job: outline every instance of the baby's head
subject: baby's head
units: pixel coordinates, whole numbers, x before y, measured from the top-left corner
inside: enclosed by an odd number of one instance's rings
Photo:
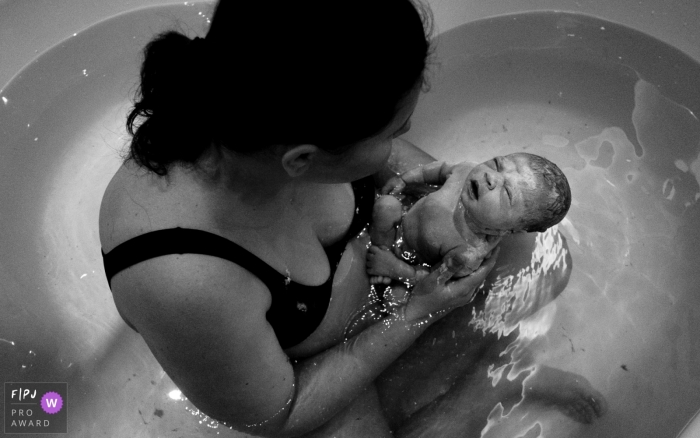
[[[570,207],[571,195],[568,182],[562,171],[552,162],[542,157],[526,153],[516,153],[505,156],[499,156],[478,165],[469,173],[461,198],[465,211],[465,219],[472,230],[490,234],[500,235],[516,232],[541,232],[561,221]]]

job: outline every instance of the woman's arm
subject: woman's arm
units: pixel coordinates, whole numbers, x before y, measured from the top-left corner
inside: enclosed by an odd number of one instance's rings
[[[118,306],[126,312],[163,368],[188,398],[205,413],[237,429],[258,435],[275,436],[297,436],[316,429],[344,409],[433,322],[446,313],[439,310],[455,307],[481,283],[493,265],[493,260],[466,280],[439,283],[435,273],[416,285],[430,291],[430,298],[421,297],[403,307],[400,313],[368,328],[347,341],[303,361],[292,364],[280,347],[265,315],[270,303],[269,293],[259,280],[240,267],[221,259],[201,255],[185,254],[154,259],[136,266],[123,274],[122,280],[128,281],[131,288],[119,287],[120,293],[115,296]]]
[[[396,138],[393,142],[392,152],[385,167],[375,175],[375,185],[382,188],[382,194],[399,194],[407,184],[412,186],[431,185],[443,185],[456,169],[467,173],[474,167],[476,163],[464,162],[453,164],[437,160],[411,143],[400,138]]]
[[[401,194],[407,186],[415,188],[420,187],[431,186],[435,187],[444,184],[447,180],[452,172],[454,166],[442,161],[435,161],[412,168],[401,174],[390,179],[381,189],[381,194],[397,195]],[[434,187],[432,191],[438,190]]]
[[[375,187],[383,187],[390,179],[418,166],[436,161],[437,160],[413,144],[400,138],[395,138],[393,141],[391,154],[384,168],[375,175]]]

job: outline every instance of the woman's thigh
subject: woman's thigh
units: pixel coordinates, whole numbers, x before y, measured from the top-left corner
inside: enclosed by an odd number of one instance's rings
[[[389,438],[393,436],[385,419],[380,404],[376,386],[372,384],[362,392],[350,406],[338,414],[328,422],[318,429],[304,436],[304,438],[364,438],[368,437],[377,438]]]

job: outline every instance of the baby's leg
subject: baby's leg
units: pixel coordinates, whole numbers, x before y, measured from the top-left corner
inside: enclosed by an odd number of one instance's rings
[[[389,195],[385,195],[377,199],[374,204],[373,209],[372,224],[369,230],[372,244],[378,246],[383,246],[389,248],[394,244],[396,237],[396,226],[400,223],[402,216],[402,206],[400,201],[394,197]]]
[[[377,199],[374,204],[373,211],[372,223],[369,230],[372,246],[368,252],[367,257],[367,266],[371,284],[389,284],[392,278],[397,278],[391,274],[396,271],[395,262],[400,262],[393,254],[386,250],[393,247],[396,239],[396,226],[400,223],[402,216],[402,206],[399,200],[390,195],[385,195]],[[402,274],[413,275],[400,268],[399,268]]]
[[[389,284],[392,279],[397,280],[407,280],[412,281],[417,280],[417,271],[412,266],[396,257],[390,250],[373,245],[368,249],[366,267],[367,265],[367,272],[370,276],[370,283],[375,284]]]

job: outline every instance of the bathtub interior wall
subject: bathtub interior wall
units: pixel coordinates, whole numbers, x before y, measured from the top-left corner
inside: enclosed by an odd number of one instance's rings
[[[539,363],[581,374],[608,398],[612,411],[593,426],[581,426],[557,412],[527,413],[530,430],[513,430],[513,436],[595,437],[600,436],[673,437],[700,406],[700,345],[694,335],[700,329],[698,275],[693,262],[700,259],[698,194],[700,190],[700,131],[696,115],[700,113],[700,26],[690,18],[700,16],[698,2],[515,1],[489,2],[432,0],[438,29],[446,32],[439,39],[432,91],[422,97],[408,138],[443,160],[475,160],[524,149],[550,157],[561,165],[574,187],[575,203],[569,216],[551,236],[565,242],[572,261],[571,275],[564,293],[520,330],[526,337],[541,329]],[[5,381],[68,381],[70,436],[243,436],[217,425],[185,400],[158,365],[139,336],[126,327],[116,312],[102,271],[96,223],[101,194],[120,163],[120,153],[128,140],[123,123],[138,71],[138,53],[152,35],[180,21],[191,34],[203,34],[211,14],[211,4],[179,3],[165,7],[147,8],[92,25],[114,14],[162,2],[124,0],[98,6],[95,2],[0,1],[0,84],[10,83],[0,88],[0,188],[0,377]],[[590,17],[565,14],[533,14],[461,24],[488,16],[537,9],[561,9],[592,14],[626,24],[674,45],[686,54],[636,31]],[[430,426],[434,436],[456,436],[462,426],[458,420]],[[507,419],[493,419],[488,437],[514,426]]]
[[[581,374],[606,395],[611,412],[592,427],[576,430],[576,425],[540,420],[521,419],[544,436],[674,436],[700,406],[700,344],[694,336],[700,321],[695,312],[699,304],[696,267],[700,240],[700,123],[696,115],[700,109],[700,66],[685,54],[632,30],[580,15],[535,13],[483,20],[445,32],[440,42],[435,84],[420,102],[411,131],[406,135],[411,141],[425,146],[428,152],[452,162],[468,158],[478,162],[495,155],[523,151],[547,156],[563,168],[572,186],[572,208],[558,229],[568,242],[573,268],[565,291],[543,311],[556,309],[552,320],[545,313],[528,321],[542,330],[538,363]],[[529,429],[508,429],[507,420],[499,420],[487,436],[522,436]],[[459,426],[443,436],[463,436]],[[502,34],[498,39],[478,37]]]
[[[700,59],[700,27],[694,17],[700,16],[700,4],[694,0],[677,0],[671,3],[660,0],[620,0],[613,2],[602,0],[502,0],[485,2],[477,0],[423,0],[433,11],[437,31],[445,32],[466,22],[498,15],[539,10],[551,10],[577,12],[601,17],[645,32],[680,49],[696,59]],[[108,2],[98,2],[91,0],[73,0],[62,2],[47,0],[34,0],[30,2],[18,0],[1,0],[0,5],[0,51],[3,55],[3,61],[0,66],[0,86],[6,84],[17,72],[47,49],[100,21],[121,13],[152,6],[182,4],[205,10],[210,15],[212,2],[161,0],[115,0]]]

